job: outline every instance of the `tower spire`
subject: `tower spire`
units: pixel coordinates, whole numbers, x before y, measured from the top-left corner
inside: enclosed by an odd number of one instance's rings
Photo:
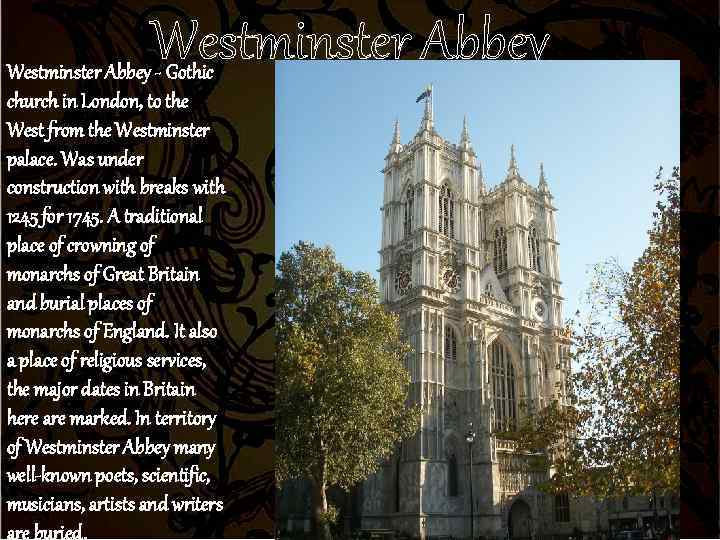
[[[541,161],[540,166],[540,175],[538,187],[539,191],[544,192],[549,192],[549,189],[545,175],[543,163]]]
[[[515,155],[515,148],[513,143],[511,146],[511,155],[509,164],[507,177],[510,178],[519,176],[519,172]]]
[[[400,151],[401,147],[400,130],[399,121],[396,117],[394,125],[394,132],[392,141],[390,145],[390,153],[397,153]]]
[[[463,119],[463,126],[461,134],[460,143],[460,147],[466,150],[471,149],[471,146],[467,121],[467,116],[465,115]]]

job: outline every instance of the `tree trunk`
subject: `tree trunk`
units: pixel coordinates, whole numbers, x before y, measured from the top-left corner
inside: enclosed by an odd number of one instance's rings
[[[317,452],[318,460],[313,472],[313,528],[315,536],[318,540],[332,540],[332,536],[326,514],[328,506],[326,490],[327,486],[326,461],[327,458],[322,437],[318,436],[315,441]]]
[[[317,540],[331,540],[331,535],[329,525],[326,519],[323,519],[323,515],[327,512],[328,507],[324,474],[320,474],[321,478],[315,478],[313,482],[313,507],[314,529]]]

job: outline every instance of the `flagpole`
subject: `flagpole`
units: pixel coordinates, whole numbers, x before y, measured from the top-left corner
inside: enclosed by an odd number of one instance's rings
[[[433,86],[434,85],[430,84],[430,113],[431,113],[430,117],[433,122],[434,122],[434,102],[433,104],[434,97]]]

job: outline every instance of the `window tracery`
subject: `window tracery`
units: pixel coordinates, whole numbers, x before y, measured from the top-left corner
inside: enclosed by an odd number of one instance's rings
[[[448,185],[443,185],[440,194],[440,209],[439,232],[451,238],[454,238],[454,194]]]
[[[507,240],[505,228],[502,226],[498,226],[495,230],[494,253],[494,269],[497,274],[504,272],[507,268]]]
[[[496,340],[491,346],[491,358],[492,388],[494,399],[495,412],[494,425],[494,430],[511,430],[515,428],[517,415],[517,410],[515,380],[515,370],[506,347]]]

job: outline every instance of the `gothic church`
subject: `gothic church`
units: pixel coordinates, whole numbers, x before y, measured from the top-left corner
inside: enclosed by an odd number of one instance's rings
[[[515,450],[512,440],[502,440],[502,434],[516,426],[523,416],[555,399],[564,400],[566,379],[569,373],[568,340],[562,330],[563,321],[554,202],[541,164],[537,186],[521,177],[513,146],[505,178],[493,188],[487,186],[464,121],[458,145],[448,141],[434,130],[431,89],[424,93],[424,112],[420,128],[410,141],[402,145],[398,123],[385,161],[380,258],[380,295],[385,306],[400,316],[401,323],[413,349],[405,364],[411,376],[411,400],[424,406],[420,429],[380,470],[361,485],[358,507],[363,529],[385,528],[422,538],[436,536],[530,538],[558,529],[567,500],[541,494],[534,486],[546,477],[525,467],[529,456]]]

